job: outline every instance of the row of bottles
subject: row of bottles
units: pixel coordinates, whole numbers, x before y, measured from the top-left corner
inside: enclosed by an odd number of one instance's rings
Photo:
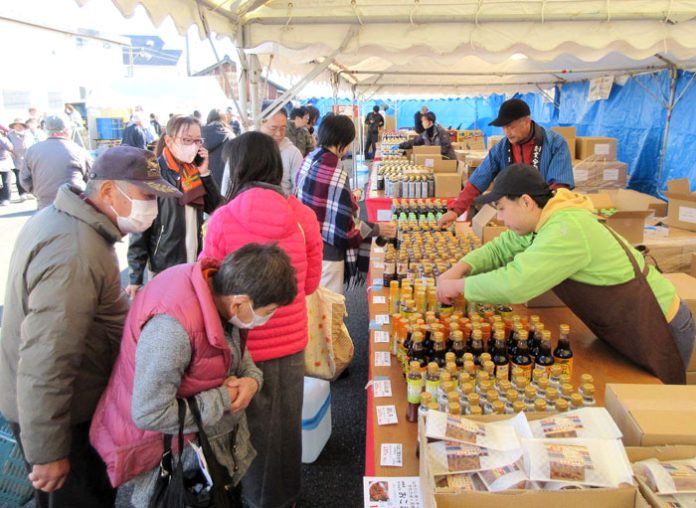
[[[412,214],[421,215],[440,212],[444,214],[448,211],[447,206],[447,201],[443,199],[393,199],[391,209],[392,215],[397,217],[403,213],[408,215]]]

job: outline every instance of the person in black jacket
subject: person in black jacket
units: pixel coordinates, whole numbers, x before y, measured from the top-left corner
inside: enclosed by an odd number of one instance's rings
[[[132,298],[143,283],[145,268],[149,268],[149,278],[174,265],[196,261],[202,245],[201,229],[204,213],[212,214],[222,201],[218,187],[209,170],[208,153],[203,144],[200,122],[193,117],[173,116],[167,124],[164,135],[159,140],[156,149],[162,178],[179,189],[183,195],[179,198],[158,198],[158,214],[151,226],[141,234],[130,234],[128,257],[130,283],[126,290]]]
[[[423,115],[425,115],[428,111],[428,107],[423,104],[420,111],[417,111],[414,116],[414,129],[416,133],[421,134],[425,130],[423,126],[422,119]]]
[[[436,123],[436,115],[432,112],[428,112],[423,115],[422,120],[424,130],[419,136],[414,139],[406,141],[400,144],[398,148],[405,149],[410,149],[414,146],[426,145],[427,146],[440,146],[443,159],[447,159],[456,160],[456,155],[452,146],[449,132],[441,125]]]
[[[366,132],[366,137],[364,150],[364,154],[366,159],[374,157],[374,153],[376,150],[376,145],[379,135],[379,130],[384,127],[385,122],[384,117],[379,112],[379,106],[375,105],[372,112],[367,115],[365,120]]]
[[[202,129],[202,135],[204,139],[204,147],[208,150],[209,158],[209,169],[219,189],[221,187],[225,163],[222,159],[223,148],[226,142],[234,138],[233,132],[227,122],[227,115],[219,109],[212,109],[208,115],[206,124]]]
[[[125,128],[121,142],[121,145],[136,147],[134,148],[146,149],[146,142],[145,135],[142,124],[142,120],[139,114],[134,113],[131,117],[129,125]]]

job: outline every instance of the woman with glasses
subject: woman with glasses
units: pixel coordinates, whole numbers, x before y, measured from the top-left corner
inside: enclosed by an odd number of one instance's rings
[[[156,149],[162,177],[182,192],[182,198],[158,198],[158,215],[150,227],[141,234],[131,234],[128,252],[128,260],[130,271],[130,283],[126,290],[132,298],[142,285],[146,266],[149,279],[169,267],[179,264],[195,262],[202,247],[201,229],[205,213],[212,214],[221,202],[220,192],[209,170],[208,151],[204,148],[200,122],[193,117],[173,116],[167,124],[164,135],[160,137]]]

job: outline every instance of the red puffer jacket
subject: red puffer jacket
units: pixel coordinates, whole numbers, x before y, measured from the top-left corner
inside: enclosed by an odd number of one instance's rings
[[[305,297],[317,289],[321,279],[323,245],[316,216],[312,210],[299,202],[295,197],[286,198],[280,191],[265,187],[253,187],[240,194],[228,204],[218,209],[210,219],[199,259],[207,257],[222,260],[228,254],[249,243],[265,244],[275,242],[288,254],[296,271],[298,287],[297,297],[290,305],[279,308],[267,324],[250,330],[247,345],[255,362],[273,359],[291,355],[301,351],[306,347],[308,334]]]

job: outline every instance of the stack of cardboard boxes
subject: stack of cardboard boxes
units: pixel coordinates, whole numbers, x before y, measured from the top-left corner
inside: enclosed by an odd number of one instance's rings
[[[414,146],[411,157],[414,164],[422,165],[428,168],[432,168],[433,172],[435,187],[435,197],[444,198],[457,197],[461,189],[462,182],[458,169],[458,162],[453,160],[443,160],[439,146]]]

